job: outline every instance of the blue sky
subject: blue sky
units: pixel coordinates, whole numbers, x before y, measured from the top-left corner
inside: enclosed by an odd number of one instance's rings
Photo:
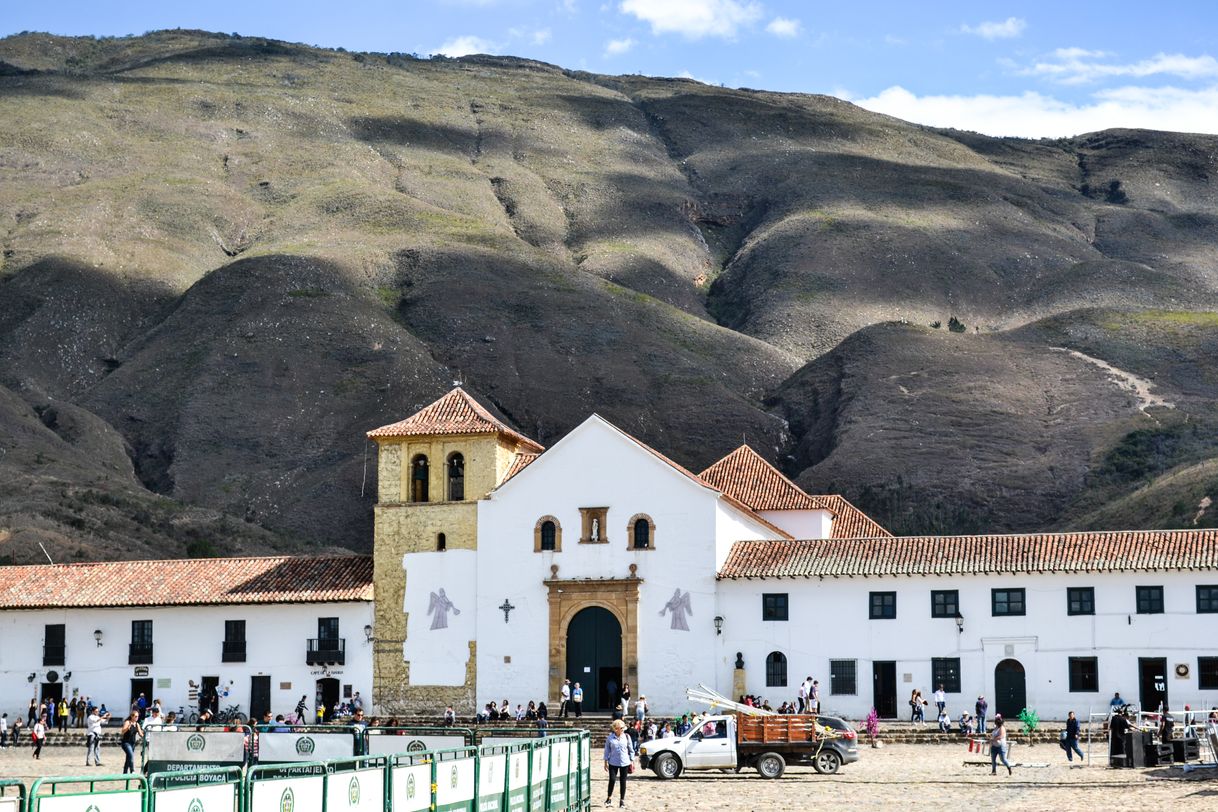
[[[1218,133],[1218,0],[1020,2],[795,2],[791,0],[477,0],[297,2],[154,2],[46,1],[7,5],[0,17],[0,34],[32,29],[70,35],[121,35],[162,28],[185,27],[263,36],[353,50],[460,54],[478,52],[518,55],[594,72],[681,76],[734,87],[833,94],[878,111],[919,122],[1004,135],[1051,137],[1121,126]]]

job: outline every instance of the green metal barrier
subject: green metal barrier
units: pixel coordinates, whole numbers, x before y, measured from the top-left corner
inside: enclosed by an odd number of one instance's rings
[[[159,725],[148,728],[141,747],[141,769],[145,774],[217,769],[225,767],[241,767],[249,762],[253,729],[247,724],[194,724],[190,725]]]
[[[362,754],[367,755],[389,755],[401,753],[412,753],[472,746],[476,744],[474,731],[468,728],[428,726],[380,727],[367,727],[364,732]]]
[[[257,743],[254,749],[256,761],[260,764],[272,764],[293,762],[308,763],[323,760],[348,759],[356,756],[362,751],[363,735],[360,726],[306,725],[286,725],[272,724],[264,731],[261,724],[255,727]]]
[[[364,756],[327,762],[327,773],[325,779],[325,812],[386,812],[386,789],[388,778],[387,770],[389,759],[385,756]]]
[[[260,765],[248,769],[246,775],[243,812],[324,812],[327,765],[321,762],[275,765]]]
[[[244,779],[241,767],[227,767],[223,768],[156,773],[149,776],[147,812],[241,812],[244,789]]]
[[[477,786],[477,749],[470,747],[433,752],[432,773],[433,794],[432,803],[435,812],[474,812]]]
[[[389,785],[386,793],[388,801],[387,808],[390,812],[422,812],[431,808],[435,788],[433,764],[433,753],[409,753],[389,756],[390,763],[387,772]]]
[[[0,812],[26,812],[26,789],[24,783],[16,779],[0,779]]]
[[[31,786],[27,800],[27,812],[146,812],[147,783],[144,777],[136,774],[99,776],[40,778]]]

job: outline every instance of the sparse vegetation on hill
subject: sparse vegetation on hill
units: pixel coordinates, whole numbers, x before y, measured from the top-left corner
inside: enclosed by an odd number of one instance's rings
[[[367,548],[372,534],[363,430],[405,415],[460,380],[524,431],[549,444],[594,410],[694,468],[747,440],[811,487],[859,498],[884,522],[904,532],[1019,529],[1108,520],[1104,505],[1122,503],[1121,520],[1184,521],[1128,497],[1155,484],[1174,503],[1172,472],[1210,458],[1218,286],[1218,138],[1122,130],[1038,143],[932,130],[867,112],[834,98],[721,89],[683,80],[599,76],[509,57],[420,60],[408,54],[356,54],[228,34],[168,30],[130,38],[65,38],[27,32],[0,42],[0,443],[0,555],[25,557],[37,538],[63,557],[230,552],[325,547]],[[1146,408],[1099,366],[1056,348],[1076,351],[1147,380],[1171,407]],[[1192,505],[1198,483],[1191,479],[1178,498]]]

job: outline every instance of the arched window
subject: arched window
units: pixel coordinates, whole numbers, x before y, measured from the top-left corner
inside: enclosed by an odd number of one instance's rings
[[[766,687],[785,687],[787,684],[787,659],[783,653],[776,651],[770,653],[766,659]]]
[[[445,551],[447,547],[446,539],[446,535],[443,533],[438,533],[437,538],[436,547],[437,551]]]
[[[429,502],[428,490],[429,478],[429,464],[426,456],[421,454],[414,457],[411,464],[411,502]]]
[[[628,532],[629,548],[635,550],[648,550],[654,548],[654,538],[655,524],[648,515],[639,513],[633,516],[628,523]]]
[[[462,501],[464,497],[464,459],[462,454],[455,452],[449,455],[447,463],[448,501]]]
[[[555,517],[547,515],[540,518],[535,525],[534,532],[534,552],[548,551],[561,552],[562,534],[561,526]]]

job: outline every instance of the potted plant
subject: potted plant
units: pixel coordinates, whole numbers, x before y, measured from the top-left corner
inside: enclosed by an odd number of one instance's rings
[[[870,711],[865,720],[865,729],[873,748],[881,747],[878,737],[879,731],[879,725],[878,714],[874,706]]]
[[[1039,725],[1039,718],[1037,713],[1033,710],[1024,707],[1017,718],[1022,724],[1022,731],[1027,738],[1027,742],[1029,746],[1034,746],[1034,734]]]

